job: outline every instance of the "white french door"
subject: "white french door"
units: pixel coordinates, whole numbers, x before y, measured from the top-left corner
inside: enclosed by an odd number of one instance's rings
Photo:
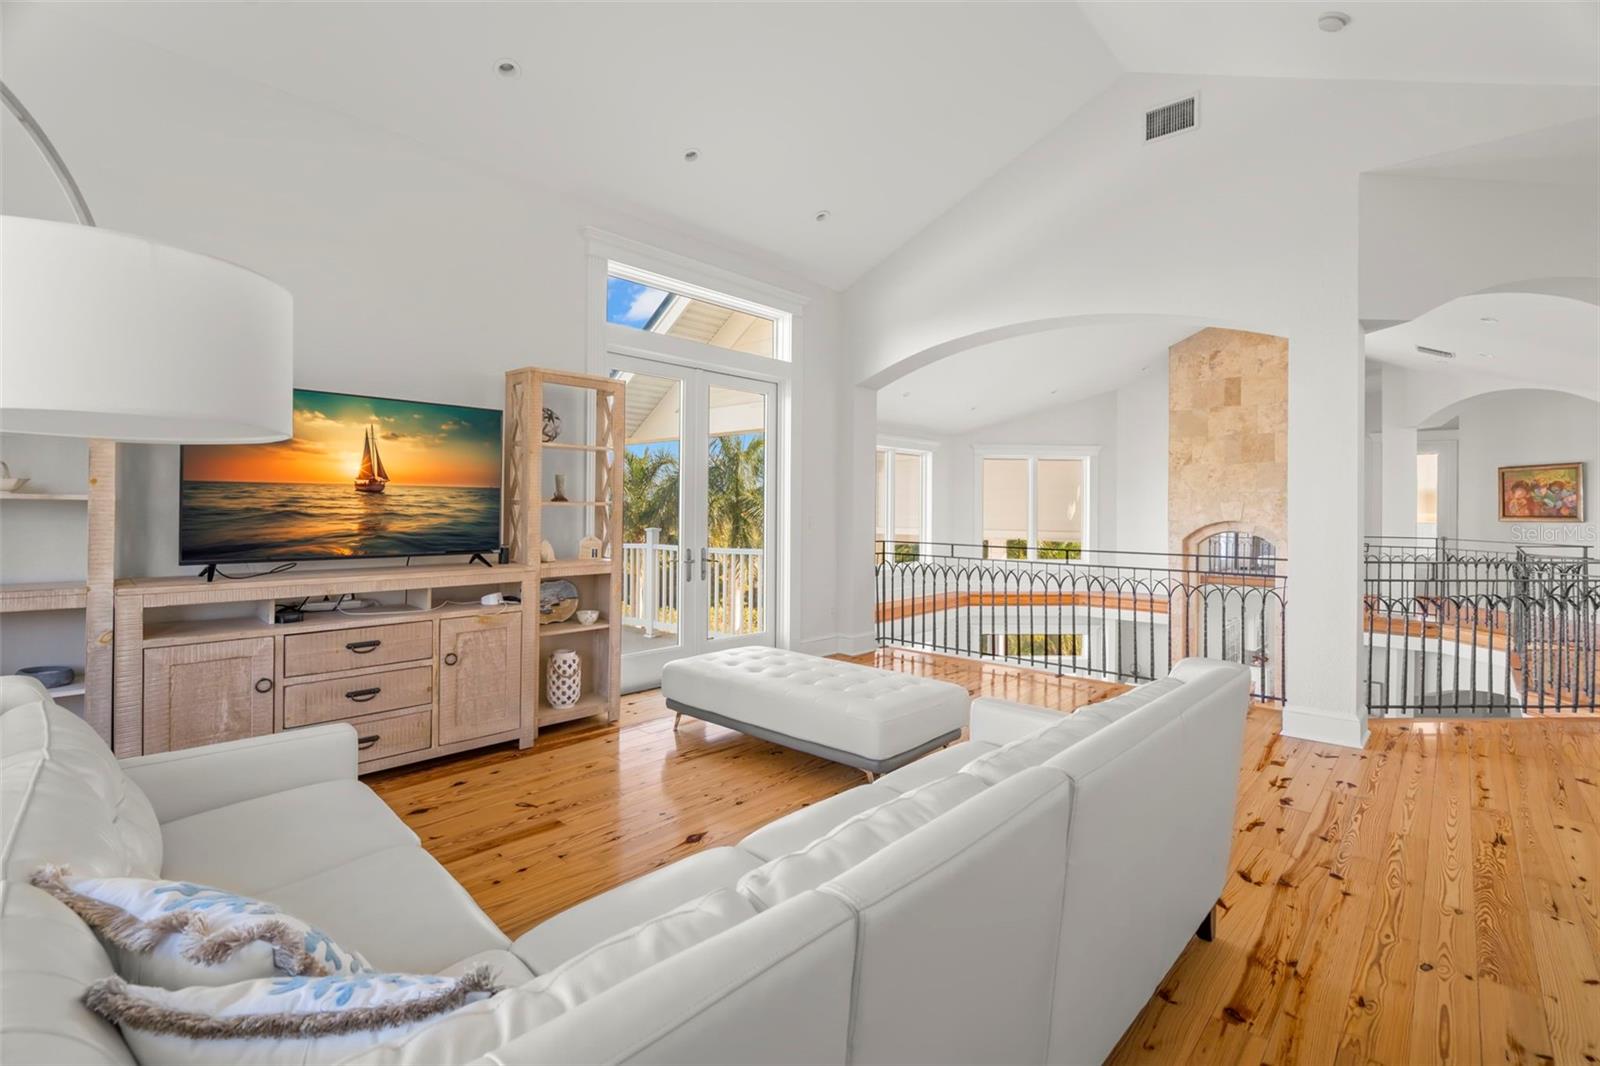
[[[720,647],[775,643],[778,573],[773,550],[777,533],[773,471],[777,469],[777,388],[770,382],[615,353],[610,356],[611,373],[627,382],[623,574],[623,687],[630,691],[657,685],[665,662]]]

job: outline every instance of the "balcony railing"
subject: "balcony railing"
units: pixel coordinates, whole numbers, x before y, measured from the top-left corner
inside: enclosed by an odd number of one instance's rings
[[[1551,545],[1532,548],[1500,542],[1373,537],[1365,544],[1363,601],[1368,711],[1375,715],[1481,716],[1594,711],[1600,707],[1600,562],[1586,545]]]
[[[875,553],[877,642],[1058,672],[1135,683],[1162,678],[1176,661],[1191,656],[1231,660],[1250,667],[1254,699],[1282,703],[1285,695],[1284,645],[1287,563],[1285,559],[1253,556],[1235,566],[1215,553],[1192,555],[1028,546],[999,559],[994,545],[879,542]]]
[[[641,629],[647,637],[679,632],[682,589],[681,546],[659,543],[659,530],[648,529],[645,542],[623,544],[622,585],[623,624]],[[713,637],[746,635],[763,631],[766,596],[763,548],[706,548],[704,566],[693,576],[703,573],[707,588],[708,634]]]

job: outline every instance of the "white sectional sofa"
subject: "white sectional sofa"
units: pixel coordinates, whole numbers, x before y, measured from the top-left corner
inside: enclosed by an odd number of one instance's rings
[[[0,1061],[133,1063],[120,1033],[79,1003],[86,985],[113,972],[98,939],[61,903],[25,882],[41,863],[66,864],[78,873],[182,878],[266,898],[389,969],[443,973],[488,960],[513,990],[440,1019],[403,1042],[380,1043],[350,1062],[615,1063],[1094,1063],[1109,1052],[1220,896],[1227,870],[1248,687],[1245,669],[1190,659],[1165,679],[1069,716],[985,698],[972,704],[971,739],[767,825],[734,846],[709,849],[587,901],[509,942],[378,798],[356,780],[355,733],[339,724],[118,763],[81,720],[40,700],[36,685],[7,678],[0,693],[0,853],[5,881],[0,887]],[[721,928],[539,1024],[519,1027],[501,1003],[595,945],[628,939],[630,929],[718,891]]]

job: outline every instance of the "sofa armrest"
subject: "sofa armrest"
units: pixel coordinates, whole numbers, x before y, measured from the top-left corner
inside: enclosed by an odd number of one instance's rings
[[[357,771],[357,733],[348,723],[331,723],[245,739],[121,760],[120,766],[149,799],[161,823],[231,804],[317,783],[355,778]]]
[[[970,739],[997,745],[1003,745],[1030,735],[1063,720],[1063,714],[1034,706],[991,697],[974,700],[970,713]]]

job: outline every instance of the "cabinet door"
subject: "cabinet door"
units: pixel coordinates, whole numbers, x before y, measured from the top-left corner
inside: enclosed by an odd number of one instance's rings
[[[440,678],[439,687],[438,744],[449,745],[519,728],[521,693],[521,614],[511,612],[441,620],[439,632]]]
[[[144,753],[149,754],[272,733],[273,729],[274,648],[271,636],[250,639],[148,648],[145,652],[143,687]]]

